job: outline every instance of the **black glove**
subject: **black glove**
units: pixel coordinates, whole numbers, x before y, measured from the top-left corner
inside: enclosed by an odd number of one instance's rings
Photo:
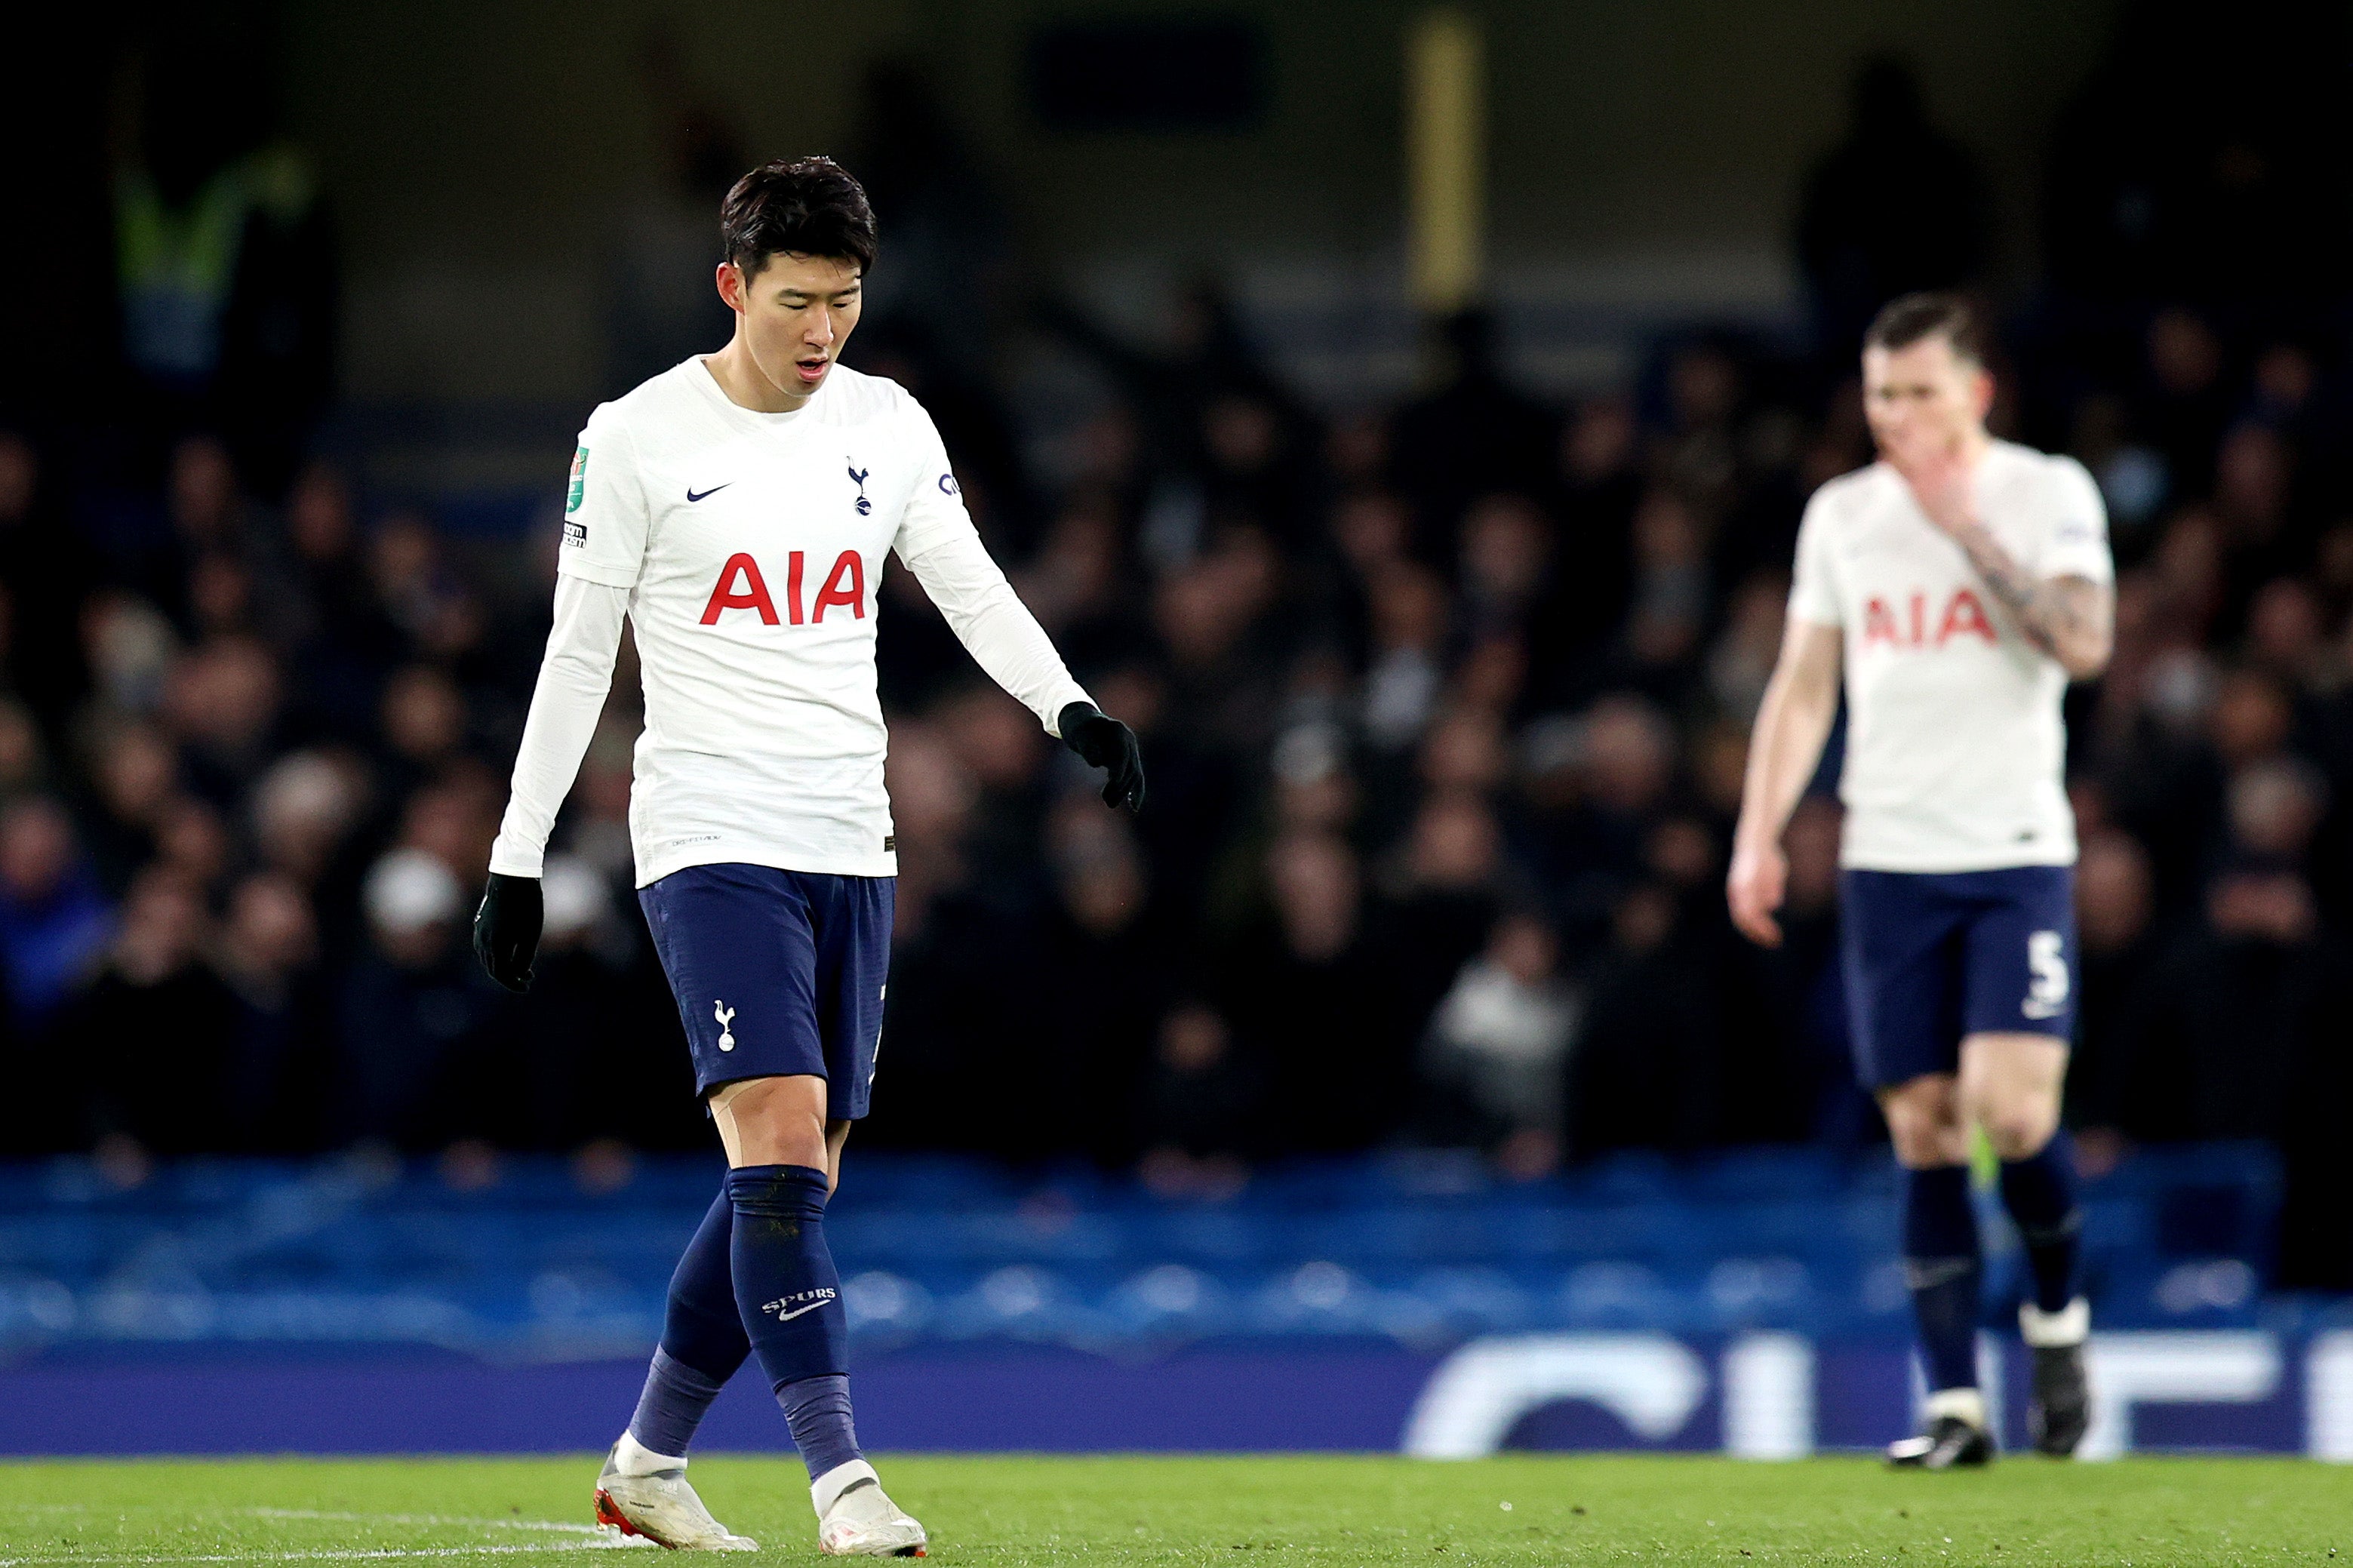
[[[1064,707],[1058,718],[1058,729],[1064,743],[1091,765],[1108,770],[1102,795],[1106,805],[1115,808],[1124,805],[1131,813],[1140,811],[1145,796],[1145,781],[1137,738],[1126,725],[1103,714],[1088,702],[1074,702]]]
[[[492,873],[473,923],[473,947],[487,974],[506,989],[518,993],[527,992],[533,978],[534,958],[542,932],[543,914],[540,879]]]

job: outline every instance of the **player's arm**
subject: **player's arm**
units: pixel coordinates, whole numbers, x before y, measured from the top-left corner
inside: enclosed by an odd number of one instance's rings
[[[2113,647],[2114,596],[2112,586],[2074,574],[2040,579],[2017,562],[1982,522],[1970,517],[1947,530],[1996,596],[2010,610],[2024,635],[2036,647],[2058,662],[2073,679],[2090,679],[2105,668]]]
[[[1969,464],[1957,449],[1945,449],[1894,462],[1930,521],[1959,545],[1990,591],[2010,611],[2029,641],[2061,665],[2072,679],[2089,679],[2105,670],[2113,647],[2114,596],[2112,584],[2072,571],[2042,575],[2021,562],[1996,537],[1978,514]],[[2084,504],[2096,512],[2098,500],[2087,479],[2078,479],[2088,493]],[[2099,547],[2099,564],[2105,571],[2105,545]]]
[[[1145,776],[1136,738],[1127,726],[1102,712],[1068,670],[1050,640],[990,557],[962,502],[944,452],[924,417],[931,457],[902,520],[893,546],[961,642],[992,679],[1032,711],[1045,728],[1089,763],[1107,772],[1103,795],[1107,805],[1140,811],[1145,796]]]
[[[1752,736],[1732,862],[1727,876],[1727,898],[1733,921],[1745,934],[1764,946],[1778,946],[1782,936],[1775,915],[1786,894],[1787,859],[1781,846],[1782,833],[1818,763],[1837,711],[1843,633],[1840,627],[1792,617],[1787,624],[1778,659],[1761,702]]]
[[[473,925],[477,958],[494,980],[510,990],[524,991],[530,984],[543,919],[540,880],[546,840],[602,714],[631,593],[641,571],[650,516],[637,478],[634,444],[608,405],[592,415],[576,453],[566,506],[551,631],[512,773],[510,799],[491,853],[488,883]]]
[[[629,591],[567,575],[557,578],[553,626],[516,758],[509,801],[490,860],[491,876],[473,926],[477,955],[491,976],[512,991],[528,989],[542,924],[540,888],[545,845],[558,811],[571,789],[607,701]]]

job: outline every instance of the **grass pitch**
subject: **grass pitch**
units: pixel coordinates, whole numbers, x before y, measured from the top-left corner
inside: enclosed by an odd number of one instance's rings
[[[2353,1472],[2289,1459],[2143,1460],[2080,1468],[2014,1458],[1980,1475],[1894,1475],[1862,1458],[1765,1465],[1701,1458],[1516,1457],[1449,1465],[1384,1458],[902,1458],[881,1462],[892,1493],[928,1525],[941,1564],[1240,1564],[1271,1554],[1292,1563],[1871,1563],[2037,1564],[2248,1564],[2353,1558]],[[563,1459],[248,1460],[0,1463],[0,1568],[16,1564],[252,1563],[486,1560],[522,1568],[601,1549],[586,1521],[596,1458]],[[817,1557],[800,1468],[789,1458],[710,1457],[695,1461],[692,1475],[718,1515],[775,1556]]]

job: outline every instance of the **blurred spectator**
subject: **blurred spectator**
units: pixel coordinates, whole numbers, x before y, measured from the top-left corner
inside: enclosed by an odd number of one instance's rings
[[[1511,384],[1502,363],[1494,319],[1483,310],[1467,310],[1431,325],[1428,352],[1430,392],[1398,409],[1394,423],[1412,437],[1394,445],[1391,455],[1392,478],[1398,490],[1417,507],[1423,558],[1440,563],[1452,559],[1455,527],[1467,506],[1489,494],[1539,494],[1550,478],[1558,422],[1554,414]]]
[[[326,1132],[322,1121],[332,1064],[328,1048],[335,1023],[319,967],[320,947],[314,914],[301,885],[282,875],[265,872],[248,877],[234,889],[215,943],[216,965],[233,999],[227,1116],[238,1147],[267,1152],[307,1152],[320,1147]]]
[[[693,354],[723,346],[733,327],[732,316],[709,283],[712,217],[729,187],[753,162],[744,150],[744,130],[705,83],[698,82],[674,30],[658,25],[649,28],[630,54],[647,111],[638,121],[651,132],[659,180],[634,192],[614,227],[606,294],[610,301],[605,385],[617,394]]]
[[[272,488],[283,483],[290,455],[332,388],[336,282],[335,254],[310,159],[295,144],[274,138],[266,116],[277,95],[263,72],[275,52],[258,16],[164,16],[130,58],[129,90],[119,93],[112,211],[123,360],[161,411],[231,425]]]
[[[337,1088],[341,1139],[363,1138],[430,1149],[522,1112],[523,1107],[466,1091],[465,1080],[495,1061],[509,1008],[501,993],[480,973],[459,936],[466,911],[460,880],[442,859],[420,848],[402,848],[385,856],[368,874],[364,894],[371,946],[346,980],[339,1014],[342,1081]]]
[[[557,853],[547,858],[543,878],[545,925],[529,1005],[515,1011],[513,1040],[499,1042],[493,1056],[467,1065],[474,1089],[505,1101],[487,1124],[511,1147],[563,1152],[602,1145],[591,1166],[609,1163],[615,1149],[691,1142],[701,1117],[693,1098],[691,1068],[676,1056],[678,1042],[671,1031],[646,1028],[626,976],[639,950],[606,879],[589,862]],[[614,1085],[639,1086],[647,1092],[616,1096]]]
[[[1885,301],[1908,291],[1968,285],[1979,278],[1991,255],[1989,196],[1975,156],[1931,122],[1916,75],[1905,62],[1882,56],[1865,63],[1852,82],[1848,128],[1841,141],[1809,170],[1800,196],[1797,250],[1814,309],[1817,341],[1825,360],[1850,363],[1869,318]]]
[[[1044,925],[1039,970],[1059,998],[1035,1036],[1033,1053],[1020,1075],[1030,1079],[1025,1119],[1069,1129],[1060,1141],[1080,1145],[1107,1164],[1124,1163],[1137,1148],[1136,1135],[1111,1108],[1134,1104],[1169,979],[1171,935],[1155,916],[1142,856],[1122,823],[1104,813],[1092,791],[1076,791],[1063,796],[1048,827],[1057,897]]]
[[[391,795],[403,795],[415,784],[438,776],[462,755],[468,737],[469,718],[465,696],[445,672],[430,666],[411,666],[396,672],[386,683],[382,702],[382,739],[393,769],[385,783]]]
[[[1596,965],[1589,1005],[1574,1051],[1570,1093],[1570,1147],[1583,1157],[1617,1148],[1694,1149],[1716,1141],[1725,1075],[1721,1053],[1732,1047],[1718,994],[1679,926],[1678,900],[1668,888],[1644,881],[1625,891],[1611,912],[1609,946]]]
[[[108,725],[94,744],[92,764],[95,801],[86,816],[86,829],[97,874],[111,894],[118,896],[127,888],[133,874],[154,856],[165,810],[177,795],[178,754],[166,737],[153,726],[134,721]]]
[[[1215,1009],[1197,1002],[1179,1005],[1161,1019],[1152,1061],[1144,1081],[1138,1127],[1145,1151],[1138,1173],[1148,1188],[1163,1197],[1218,1199],[1239,1192],[1248,1178],[1243,1155],[1261,1132],[1262,1105],[1255,1075],[1236,1055],[1228,1022]]]
[[[168,620],[143,599],[117,590],[94,595],[85,605],[80,625],[81,639],[96,685],[98,700],[119,714],[153,714],[162,700],[168,673],[172,670],[178,642]]]
[[[1222,1012],[1235,1022],[1250,1056],[1266,1066],[1266,1101],[1282,1119],[1270,1132],[1283,1148],[1323,1151],[1363,1149],[1389,1135],[1403,1117],[1411,1039],[1395,1005],[1380,956],[1366,936],[1361,875],[1355,854],[1333,837],[1303,835],[1278,841],[1267,853],[1264,869],[1269,914],[1223,959]]]
[[[95,1132],[119,1163],[144,1153],[169,1155],[248,1146],[240,1135],[247,1109],[232,1097],[242,1085],[235,1068],[236,1005],[227,988],[203,960],[208,919],[197,888],[172,869],[158,868],[137,878],[123,900],[119,926],[104,967],[61,1015],[57,1037],[73,1049]]]
[[[37,1037],[104,951],[113,927],[111,909],[82,855],[69,815],[52,798],[33,795],[0,810],[0,964],[4,964],[12,1021],[20,1036]]]
[[[200,898],[208,895],[228,868],[233,847],[221,815],[205,801],[184,795],[167,803],[160,815],[155,844],[155,865],[180,877]]]
[[[182,745],[190,783],[198,794],[224,806],[237,804],[274,756],[282,682],[277,663],[266,646],[249,636],[223,636],[178,656],[166,679],[162,711]]]
[[[1400,1022],[1415,1031],[1455,980],[1457,972],[1486,939],[1506,889],[1503,838],[1492,808],[1475,794],[1461,790],[1428,798],[1411,822],[1388,868],[1379,911],[1379,941],[1391,1002],[1404,1015]]]
[[[1438,698],[1442,673],[1440,657],[1448,622],[1447,596],[1436,578],[1419,568],[1399,563],[1386,569],[1371,583],[1372,659],[1364,679],[1363,721],[1369,739],[1378,747],[1396,748],[1409,745],[1419,736]]]
[[[2189,498],[2207,494],[2215,470],[2216,444],[2231,408],[2222,381],[2224,347],[2206,320],[2188,308],[2177,305],[2156,312],[2147,330],[2145,378],[2140,387],[2137,423],[2150,435],[2174,492]]]
[[[2146,1070],[2140,1058],[2153,1021],[2148,1011],[2156,1003],[2162,942],[2156,930],[2155,891],[2147,857],[2137,843],[2121,831],[2107,829],[2086,836],[2081,847],[2076,888],[2079,938],[2078,988],[2083,1026],[2069,1067],[2065,1107],[2079,1133],[2079,1158],[2094,1173],[2114,1167],[2133,1138],[2165,1135],[2159,1116],[2142,1098],[2160,1087],[2156,1074]]]
[[[1463,604],[1462,630],[1471,640],[1523,634],[1549,568],[1550,537],[1546,521],[1531,502],[1517,496],[1492,495],[1475,504],[1463,523],[1460,576]]]
[[[1786,575],[1759,574],[1743,584],[1734,596],[1724,630],[1709,654],[1706,675],[1709,695],[1724,716],[1745,730],[1752,724],[1780,649],[1788,582]]]
[[[0,795],[16,795],[48,784],[42,740],[30,710],[13,699],[0,696]]]
[[[2343,959],[2322,931],[2312,889],[2295,870],[2250,866],[2227,871],[2212,881],[2200,914],[2157,973],[2136,1055],[2133,1090],[2141,1122],[2154,1138],[2278,1139],[2285,1129],[2295,1087],[2318,1054],[2336,1051],[2353,1016],[2348,1013]]]
[[[1672,672],[1693,654],[1703,629],[1707,605],[1705,560],[1701,529],[1690,508],[1673,493],[1662,489],[1646,498],[1632,524],[1634,567],[1630,611],[1623,635],[1633,679],[1647,684]]]
[[[1758,1021],[1785,1039],[1778,1053],[1752,1047],[1771,1064],[1773,1081],[1749,1084],[1756,1113],[1749,1126],[1770,1129],[1778,1120],[1782,1136],[1808,1136],[1836,1147],[1851,1147],[1876,1134],[1877,1110],[1854,1085],[1839,926],[1838,887],[1841,810],[1833,799],[1817,794],[1799,802],[1784,837],[1789,866],[1786,900],[1780,918],[1784,937],[1781,948],[1763,956],[1768,1018]]]
[[[1425,1110],[1427,1133],[1440,1145],[1470,1144],[1488,1151],[1505,1173],[1525,1179],[1550,1171],[1560,1160],[1566,1054],[1578,1020],[1581,999],[1556,977],[1556,948],[1554,934],[1539,918],[1511,912],[1496,923],[1482,954],[1467,964],[1434,1014],[1421,1053],[1423,1076],[1437,1092]]]

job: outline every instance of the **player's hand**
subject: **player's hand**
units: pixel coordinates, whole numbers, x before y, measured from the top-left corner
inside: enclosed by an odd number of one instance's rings
[[[1083,701],[1067,705],[1058,717],[1058,730],[1064,743],[1091,765],[1105,769],[1108,774],[1102,793],[1104,803],[1114,809],[1124,805],[1132,813],[1140,811],[1145,796],[1145,780],[1137,739],[1130,728]]]
[[[533,964],[542,932],[543,915],[541,882],[537,879],[504,875],[492,872],[473,922],[473,945],[479,960],[491,977],[506,989],[518,993],[527,992],[533,976]]]
[[[1784,900],[1788,869],[1787,856],[1778,844],[1760,847],[1736,847],[1726,880],[1727,898],[1732,921],[1747,938],[1767,948],[1778,948],[1783,935],[1775,915]]]
[[[1975,464],[1958,441],[1923,441],[1890,450],[1889,461],[1910,488],[1918,505],[1936,528],[1956,536],[1977,525],[1978,519],[1974,489]]]

